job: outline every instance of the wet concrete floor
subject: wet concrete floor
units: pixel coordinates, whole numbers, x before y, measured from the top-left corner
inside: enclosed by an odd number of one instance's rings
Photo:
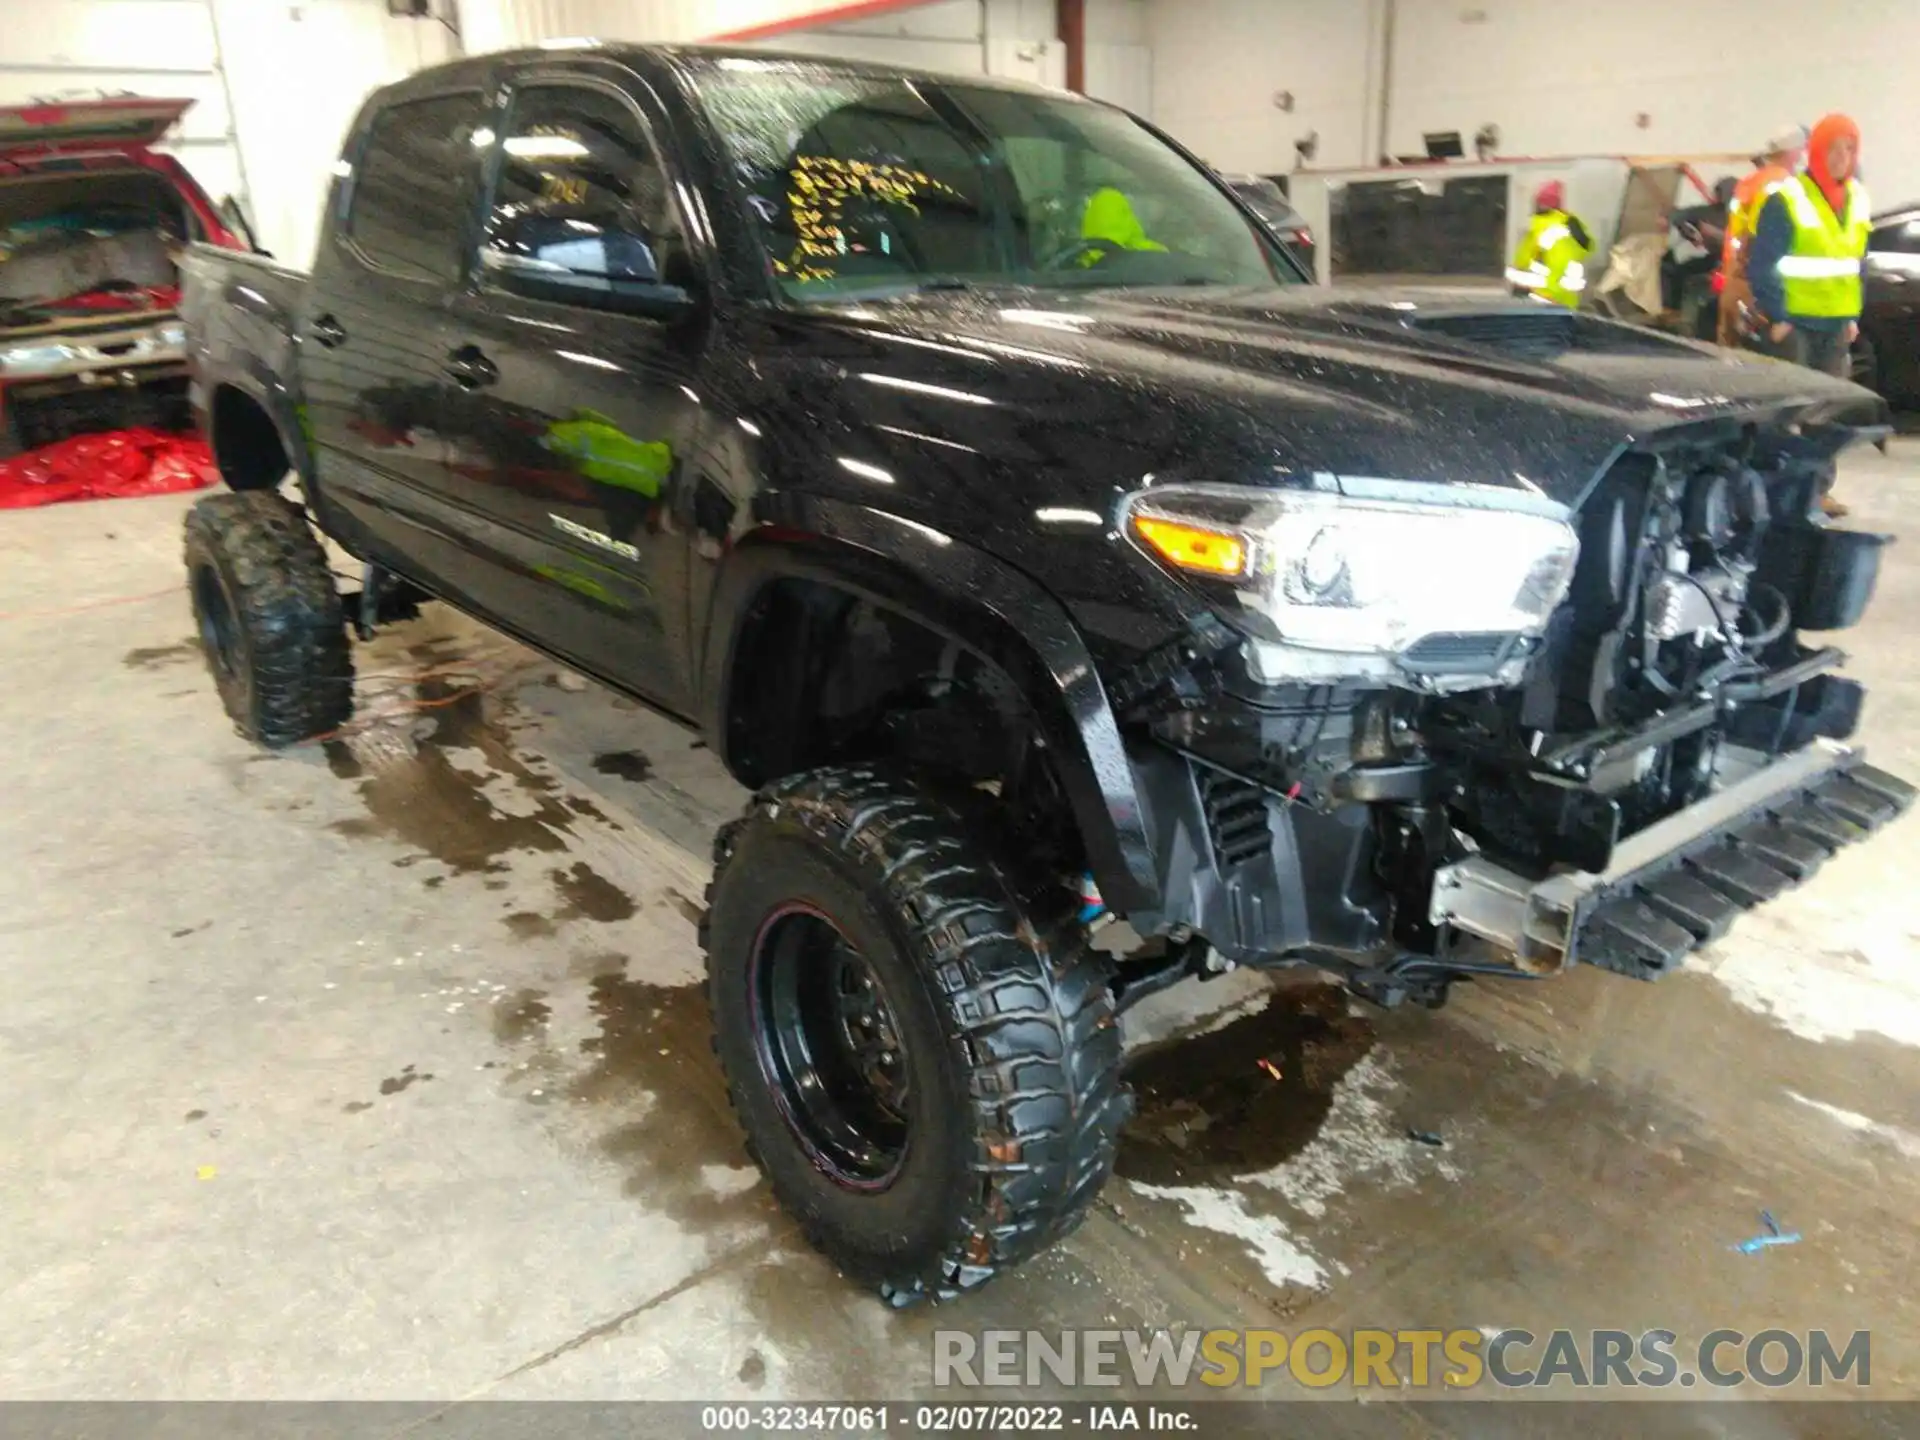
[[[1066,1244],[962,1304],[895,1314],[843,1281],[799,1241],[747,1162],[710,1054],[696,938],[712,831],[744,798],[690,734],[437,607],[357,651],[362,711],[342,738],[269,757],[224,723],[177,584],[179,499],[9,515],[0,531],[0,739],[9,753],[0,827],[0,1065],[10,1102],[0,1113],[0,1396],[8,1398],[899,1398],[932,1396],[933,1331],[1152,1327],[1482,1329],[1871,1330],[1874,1397],[1920,1396],[1914,1203],[1920,1192],[1920,925],[1910,894],[1918,822],[1909,819],[1738,928],[1685,973],[1652,987],[1586,971],[1524,987],[1465,987],[1445,1012],[1369,1010],[1314,977],[1238,975],[1156,996],[1126,1018],[1139,1110],[1095,1214]],[[1848,641],[1874,693],[1865,738],[1880,763],[1920,773],[1920,668],[1899,642],[1920,618],[1920,564],[1894,548],[1873,618]],[[1865,524],[1914,529],[1920,440],[1848,469]],[[1845,1433],[1769,1404],[1726,1411],[1712,1434]],[[1405,1433],[1507,1433],[1483,1411],[1405,1413]],[[1764,1209],[1803,1239],[1741,1254]],[[1691,1422],[1647,1419],[1644,1433],[1696,1433]],[[1264,1398],[1318,1394],[1270,1376]],[[1598,1433],[1574,1410],[1548,1430]]]

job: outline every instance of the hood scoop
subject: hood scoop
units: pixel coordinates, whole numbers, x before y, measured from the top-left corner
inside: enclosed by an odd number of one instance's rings
[[[1444,313],[1413,317],[1407,322],[1412,329],[1495,351],[1518,359],[1540,361],[1554,360],[1573,347],[1577,320],[1573,313],[1562,308]]]

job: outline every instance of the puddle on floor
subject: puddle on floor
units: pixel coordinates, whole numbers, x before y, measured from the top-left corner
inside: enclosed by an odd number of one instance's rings
[[[593,758],[593,767],[596,772],[636,783],[644,782],[651,777],[652,763],[647,756],[636,750],[600,753]]]
[[[440,888],[448,874],[505,875],[515,854],[566,852],[574,824],[583,816],[616,829],[620,827],[589,799],[563,793],[560,781],[535,770],[512,746],[508,724],[488,717],[482,693],[464,690],[435,674],[462,658],[435,641],[409,647],[408,655],[428,671],[413,687],[423,712],[322,745],[330,770],[338,779],[353,782],[367,815],[334,822],[331,828],[345,836],[398,841],[416,852],[393,862],[405,868],[422,859],[439,860],[445,872],[425,878],[427,888]],[[516,939],[546,938],[573,920],[614,923],[632,918],[639,909],[632,895],[583,860],[548,870],[558,903],[548,914],[522,907],[501,918]]]
[[[583,982],[590,1029],[570,1040],[553,1016],[578,1004],[538,989],[523,990],[495,1006],[494,1034],[522,1069],[514,1083],[518,1094],[537,1106],[566,1106],[588,1127],[593,1148],[620,1167],[623,1189],[649,1206],[702,1231],[747,1219],[772,1219],[774,1208],[744,1150],[710,1046],[711,1023],[703,985],[662,986],[627,977],[617,953],[577,957],[569,985]]]
[[[407,1065],[399,1075],[387,1077],[380,1082],[379,1093],[384,1096],[401,1093],[416,1083],[429,1082],[437,1078],[430,1072],[419,1072],[415,1065]]]
[[[637,908],[630,894],[601,875],[585,862],[577,862],[568,869],[551,871],[549,877],[565,902],[562,908],[553,918],[560,922],[580,918],[609,923],[631,918]]]
[[[1158,1185],[1219,1183],[1281,1164],[1309,1146],[1328,1118],[1339,1082],[1370,1053],[1376,1038],[1369,1019],[1349,1012],[1349,999],[1339,987],[1315,984],[1277,988],[1263,1008],[1208,1033],[1169,1041],[1137,1055],[1125,1069],[1136,1096],[1136,1113],[1121,1138],[1115,1172],[1125,1178]]]
[[[493,1006],[493,1030],[496,1039],[505,1045],[514,1046],[539,1038],[545,1026],[550,1022],[552,1011],[546,1000],[546,991],[524,987]]]
[[[343,835],[399,841],[439,861],[453,873],[502,872],[511,853],[563,852],[575,813],[557,793],[557,782],[528,768],[484,717],[481,694],[462,694],[428,714],[432,728],[419,740],[414,754],[359,777],[356,789],[368,816],[336,822],[332,828]],[[528,801],[527,813],[506,814],[489,799],[485,789],[503,779]],[[420,685],[422,699],[445,698],[453,692],[431,680]],[[485,759],[482,766],[463,758],[457,766],[447,752],[457,750],[476,751]]]
[[[167,646],[130,649],[122,658],[122,664],[126,669],[151,672],[160,670],[173,665],[197,662],[202,658],[203,652],[200,640],[191,637]]]
[[[550,870],[548,877],[563,903],[548,915],[529,910],[517,910],[502,917],[502,922],[516,939],[527,940],[551,937],[564,925],[582,919],[603,923],[613,923],[631,918],[639,910],[631,895],[601,875],[585,862],[576,862],[571,868]]]
[[[502,922],[515,939],[524,941],[551,937],[557,933],[558,927],[550,917],[531,911],[522,910],[510,913],[502,917]]]

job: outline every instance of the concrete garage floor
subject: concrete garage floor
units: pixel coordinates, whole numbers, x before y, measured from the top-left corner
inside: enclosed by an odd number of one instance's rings
[[[9,1398],[898,1398],[930,1395],[932,1330],[1142,1325],[1468,1327],[1872,1330],[1874,1396],[1920,1396],[1915,1200],[1920,1198],[1920,919],[1911,897],[1920,823],[1909,818],[1753,917],[1688,971],[1654,987],[1588,971],[1524,988],[1466,988],[1442,1014],[1367,1012],[1321,987],[1243,975],[1170,993],[1128,1017],[1135,1045],[1187,1028],[1204,1032],[1177,1051],[1137,1054],[1142,1102],[1115,1185],[1068,1244],[963,1304],[895,1315],[841,1280],[797,1239],[745,1162],[707,1046],[694,933],[712,829],[743,797],[687,733],[597,688],[561,689],[552,665],[440,608],[360,649],[362,727],[343,741],[269,757],[232,734],[194,644],[178,559],[182,497],[80,505],[0,516],[0,853],[0,1154],[0,1395]],[[1850,641],[1872,694],[1864,739],[1881,765],[1920,774],[1920,555],[1896,545],[1872,616]],[[1862,525],[1920,534],[1920,439],[1848,460],[1842,486]],[[1735,1253],[1766,1206],[1804,1241],[1760,1255]],[[1786,1434],[1773,1406],[1743,1406],[1713,1423],[1715,1434]],[[1489,1432],[1440,1410],[1405,1428]],[[1253,1062],[1282,1055],[1278,1083]]]

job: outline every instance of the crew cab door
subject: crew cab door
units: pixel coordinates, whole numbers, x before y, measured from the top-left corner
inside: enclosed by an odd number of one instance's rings
[[[545,647],[670,709],[683,710],[690,691],[685,609],[688,539],[673,521],[682,475],[699,426],[699,329],[684,316],[658,317],[617,305],[601,277],[616,245],[638,265],[693,285],[685,227],[652,125],[612,71],[602,77],[575,69],[531,71],[511,81],[471,284],[450,306],[447,363],[466,372],[460,383],[485,424],[465,426],[449,458],[449,473],[483,529],[491,566],[489,607]],[[533,285],[510,261],[537,264]]]
[[[447,371],[446,303],[464,268],[479,174],[477,135],[487,136],[488,99],[476,88],[396,101],[374,114],[343,161],[335,222],[316,266],[299,330],[300,368],[325,502],[339,509],[351,535],[372,557],[459,603],[476,601],[475,568],[447,489],[445,466],[450,436],[466,419],[449,401],[462,393]]]

